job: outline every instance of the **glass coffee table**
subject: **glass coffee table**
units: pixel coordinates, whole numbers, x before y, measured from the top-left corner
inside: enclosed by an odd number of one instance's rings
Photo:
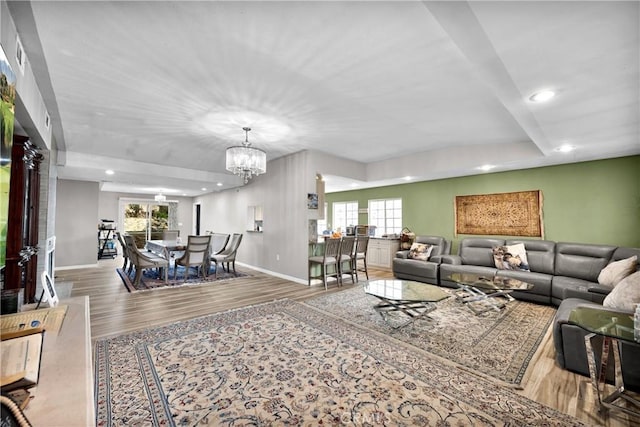
[[[459,285],[456,294],[457,299],[468,306],[476,315],[484,313],[491,310],[499,311],[505,307],[507,303],[516,300],[509,294],[515,290],[522,291],[527,291],[533,289],[533,284],[511,278],[495,276],[493,277],[487,277],[482,275],[461,273],[455,273],[450,275],[449,279]]]
[[[365,293],[376,297],[381,301],[374,308],[391,327],[395,329],[403,327],[425,317],[430,318],[427,314],[436,308],[436,302],[443,300],[451,296],[440,287],[424,283],[406,280],[392,279],[394,280],[372,280],[367,282],[364,286]],[[408,317],[408,321],[396,326],[389,323],[387,315],[392,312],[398,312],[402,313]]]
[[[585,338],[590,377],[599,408],[616,409],[640,417],[640,401],[629,395],[624,385],[619,345],[617,341],[623,341],[628,345],[636,345],[640,346],[640,342],[635,340],[634,335],[633,315],[607,310],[606,308],[578,307],[571,311],[568,322],[590,332]],[[612,350],[615,376],[615,390],[609,395],[604,396],[607,367],[609,360],[609,354]],[[592,342],[596,336],[603,336],[602,350],[599,365],[597,364],[596,355]],[[622,406],[618,400],[625,400],[627,405]],[[634,363],[632,360],[626,363]]]

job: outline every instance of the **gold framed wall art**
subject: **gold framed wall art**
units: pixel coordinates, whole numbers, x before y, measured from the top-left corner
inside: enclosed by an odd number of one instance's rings
[[[542,202],[542,192],[539,190],[479,195],[455,196],[455,234],[490,235],[518,236],[527,237],[543,237]]]

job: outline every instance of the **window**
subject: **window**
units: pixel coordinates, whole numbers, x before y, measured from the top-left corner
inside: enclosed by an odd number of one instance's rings
[[[402,199],[379,199],[375,200],[369,200],[368,213],[369,211],[369,225],[372,225],[376,227],[375,234],[377,236],[381,236],[385,234],[400,234],[402,229]]]
[[[352,201],[350,202],[333,202],[333,213],[332,218],[333,224],[332,229],[337,231],[339,227],[342,232],[346,232],[346,227],[349,226],[357,225],[358,221],[358,201]]]

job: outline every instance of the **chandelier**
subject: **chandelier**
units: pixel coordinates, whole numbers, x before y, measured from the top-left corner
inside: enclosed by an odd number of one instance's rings
[[[155,194],[154,198],[156,202],[165,202],[166,200],[166,196],[161,193],[160,193],[156,195]]]
[[[245,142],[242,143],[242,146],[233,146],[226,149],[226,169],[234,174],[238,175],[243,178],[245,185],[254,176],[262,174],[266,172],[266,153],[262,150],[251,147],[251,145],[248,141],[248,132],[252,129],[248,127],[243,127],[245,134]]]

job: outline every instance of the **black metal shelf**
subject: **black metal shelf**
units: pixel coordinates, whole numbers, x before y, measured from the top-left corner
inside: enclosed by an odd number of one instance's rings
[[[104,228],[100,227],[98,230],[98,259],[109,258],[115,258],[117,255],[116,241],[115,232],[116,230],[112,228]]]

